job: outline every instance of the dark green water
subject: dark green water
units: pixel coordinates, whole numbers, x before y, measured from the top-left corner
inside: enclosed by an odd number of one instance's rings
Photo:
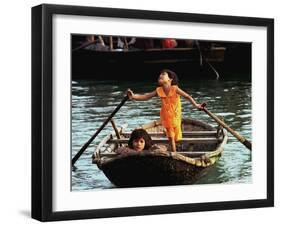
[[[131,88],[134,92],[139,93],[150,92],[156,88],[157,83],[141,82],[99,81],[82,81],[73,81],[72,86],[72,158],[101,125],[122,99],[122,94],[127,88]],[[179,86],[190,94],[198,103],[207,102],[207,108],[218,116],[222,116],[227,124],[251,141],[251,82],[241,80],[239,81],[208,81],[181,81]],[[252,168],[251,153],[238,141],[229,133],[229,139],[224,152],[221,158],[215,166],[201,179],[196,184],[232,183],[251,183],[252,177]],[[72,191],[86,190],[98,188],[113,188],[114,186],[95,165],[91,164],[91,156],[100,140],[112,129],[110,122],[88,148],[76,163],[77,170],[72,173]],[[118,127],[124,124],[128,124],[127,130],[130,130],[150,121],[159,119],[160,103],[160,99],[156,97],[150,100],[142,102],[128,101],[119,111],[115,116],[115,121]],[[182,98],[183,117],[190,117],[204,121],[214,126],[217,126],[211,118],[203,112],[197,110],[188,102]]]

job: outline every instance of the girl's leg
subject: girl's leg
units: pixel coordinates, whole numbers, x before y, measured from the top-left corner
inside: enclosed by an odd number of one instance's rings
[[[176,144],[180,141],[182,140],[182,134],[181,125],[178,126],[174,128],[174,132],[175,134],[174,139],[173,139],[175,144],[174,145],[174,149],[176,152]]]
[[[171,151],[176,152],[176,146],[175,139],[173,138],[169,138],[171,149]]]
[[[176,152],[176,148],[175,137],[175,128],[166,128],[166,134],[169,139],[170,150],[174,152]]]

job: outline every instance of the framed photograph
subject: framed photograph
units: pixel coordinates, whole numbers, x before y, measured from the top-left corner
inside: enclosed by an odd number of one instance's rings
[[[43,4],[32,8],[32,217],[41,221],[48,221],[126,216],[265,207],[273,207],[274,201],[274,19],[260,18],[121,9]]]

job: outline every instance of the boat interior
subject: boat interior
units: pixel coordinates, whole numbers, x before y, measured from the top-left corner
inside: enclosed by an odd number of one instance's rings
[[[185,156],[194,157],[199,157],[214,151],[220,144],[223,141],[224,135],[222,128],[218,127],[217,129],[205,124],[198,124],[198,120],[196,123],[192,123],[190,120],[189,123],[183,123],[182,129],[183,133],[183,137],[181,141],[177,143],[176,147],[177,149],[177,153]],[[105,155],[109,156],[113,154],[118,147],[127,147],[128,143],[130,137],[131,131],[120,131],[119,138],[113,133],[107,140],[105,144],[101,147],[99,151],[101,155],[105,156]],[[142,126],[148,133],[151,137],[154,144],[163,145],[169,150],[169,142],[167,136],[166,138],[165,129],[159,124],[155,124],[153,125],[150,124]]]

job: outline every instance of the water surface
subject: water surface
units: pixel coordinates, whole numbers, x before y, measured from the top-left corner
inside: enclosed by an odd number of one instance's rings
[[[134,92],[139,93],[149,92],[154,90],[157,84],[152,82],[91,81],[81,80],[72,82],[72,158],[102,124],[123,98],[122,95],[127,88],[131,88]],[[205,81],[181,81],[179,87],[186,91],[199,103],[206,102],[209,110],[219,116],[223,117],[226,123],[232,128],[237,131],[243,136],[251,140],[251,82],[241,80],[239,81],[217,81],[213,80]],[[199,180],[196,184],[233,183],[251,183],[252,173],[252,168],[251,153],[238,141],[229,133],[229,139],[222,156],[215,166],[210,170],[208,174]],[[91,163],[91,156],[100,140],[108,133],[112,131],[110,122],[88,148],[76,163],[77,170],[72,173],[72,191],[108,188],[113,188],[114,186],[97,167],[97,166]],[[128,123],[128,130],[132,129],[148,122],[159,119],[160,103],[159,98],[155,97],[148,101],[136,102],[138,101],[127,101],[115,116],[115,122],[118,127]],[[190,117],[204,121],[214,126],[218,125],[204,112],[196,110],[189,102],[182,98],[183,117]]]

